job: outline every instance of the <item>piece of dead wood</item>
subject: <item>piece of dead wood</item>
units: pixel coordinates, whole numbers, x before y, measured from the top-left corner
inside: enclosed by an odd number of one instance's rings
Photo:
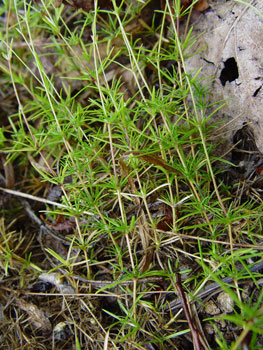
[[[201,290],[196,294],[195,294],[194,298],[191,302],[197,301],[197,297],[199,299],[203,299],[207,297],[211,297],[221,292],[223,290],[222,289],[221,285],[215,282],[207,286]],[[182,303],[180,298],[179,298],[174,301],[173,301],[167,306],[165,308],[166,311],[172,311],[174,312],[181,308],[182,308]],[[252,273],[258,272],[262,270],[263,270],[263,260],[260,260],[260,261],[254,264],[250,267],[249,268],[249,272]],[[233,277],[226,277],[221,280],[222,284],[231,284],[234,282],[232,278]],[[248,274],[244,276],[239,278],[239,279],[238,283],[242,283],[246,282],[250,278]],[[240,266],[241,270],[242,266]]]
[[[58,289],[59,293],[66,294],[74,294],[75,292],[75,291],[72,286],[70,286],[67,282],[63,282],[63,276],[59,273],[53,272],[51,273],[42,273],[39,277],[39,279],[45,282],[51,283],[52,284]]]

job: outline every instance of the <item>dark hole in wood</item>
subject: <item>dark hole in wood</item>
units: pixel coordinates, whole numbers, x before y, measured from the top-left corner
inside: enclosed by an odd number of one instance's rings
[[[253,97],[256,97],[258,93],[262,87],[261,85],[258,89],[256,89],[253,95]]]
[[[236,61],[234,57],[230,57],[232,58],[228,58],[224,63],[224,67],[225,66],[222,70],[219,78],[221,82],[221,83],[224,87],[227,81],[231,82],[238,78],[239,76],[238,69]]]

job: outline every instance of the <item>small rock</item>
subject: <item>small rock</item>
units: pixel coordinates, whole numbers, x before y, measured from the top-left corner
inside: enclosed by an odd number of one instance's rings
[[[204,325],[204,329],[207,334],[212,335],[216,332],[215,331],[211,324],[207,323]]]
[[[209,300],[205,307],[206,312],[212,315],[215,315],[220,313],[220,309],[217,306],[213,300]]]
[[[229,313],[233,312],[234,302],[233,300],[227,293],[223,292],[218,295],[217,300],[223,312],[228,313]]]

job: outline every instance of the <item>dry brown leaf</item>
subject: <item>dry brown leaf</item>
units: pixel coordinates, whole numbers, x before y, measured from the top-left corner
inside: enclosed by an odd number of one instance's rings
[[[203,12],[204,11],[210,7],[206,0],[199,0],[194,6],[194,10],[195,10],[199,12]],[[194,1],[192,0],[182,0],[181,3],[182,7],[182,11],[183,11]]]
[[[29,319],[33,326],[37,328],[41,328],[44,331],[51,331],[52,327],[50,322],[46,316],[44,311],[39,308],[35,305],[31,303],[29,303],[21,299],[16,299],[16,303],[19,308],[27,313],[29,317]]]
[[[256,170],[257,175],[263,175],[263,165],[261,165],[257,167]]]
[[[203,12],[209,8],[210,6],[207,1],[208,0],[199,0],[194,6],[194,10],[199,12]],[[184,11],[192,4],[193,0],[181,0],[181,9],[180,13],[182,13]],[[161,7],[163,11],[164,9],[166,0],[161,0]],[[173,14],[173,0],[170,0],[170,4]],[[168,14],[167,19],[170,23],[171,21],[171,19],[169,15]],[[182,20],[184,17],[183,15]]]
[[[179,175],[182,175],[178,170],[170,166],[161,158],[157,156],[149,155],[149,154],[147,155],[142,152],[136,151],[132,151],[127,153],[131,153],[141,159],[154,165],[159,166],[163,168],[168,171],[175,173]]]
[[[62,2],[65,4],[69,4],[77,9],[82,9],[87,12],[94,9],[94,0],[73,0],[66,2],[67,1]],[[110,0],[98,0],[98,7],[101,8],[105,8],[110,6],[111,5],[112,5]]]
[[[161,221],[158,222],[157,227],[159,230],[166,231],[170,231],[173,221],[173,214],[171,208],[166,205],[164,207],[164,214],[166,214],[162,217]]]
[[[207,1],[208,0],[200,0],[194,5],[194,9],[199,12],[203,12],[209,8],[210,6]]]

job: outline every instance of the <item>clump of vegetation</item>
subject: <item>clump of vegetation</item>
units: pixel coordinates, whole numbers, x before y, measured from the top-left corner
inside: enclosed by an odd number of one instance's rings
[[[1,280],[1,347],[13,349],[182,349],[190,348],[203,349],[237,349],[246,344],[256,350],[262,343],[262,295],[257,280],[261,268],[260,257],[262,200],[250,179],[240,174],[232,176],[236,167],[224,159],[225,151],[218,155],[219,142],[218,135],[224,126],[212,124],[212,116],[224,102],[209,103],[207,97],[210,93],[209,84],[199,81],[198,72],[188,72],[185,63],[195,40],[188,25],[195,2],[182,9],[180,1],[100,1],[60,3],[45,0],[30,2],[24,1],[4,2],[1,6],[1,89],[2,93],[1,116],[3,121],[0,136],[2,152],[1,199],[2,209],[0,246]],[[207,312],[211,297],[220,293],[229,304],[223,303],[216,313]],[[222,173],[231,169],[230,180]],[[192,303],[193,315],[184,298]]]

